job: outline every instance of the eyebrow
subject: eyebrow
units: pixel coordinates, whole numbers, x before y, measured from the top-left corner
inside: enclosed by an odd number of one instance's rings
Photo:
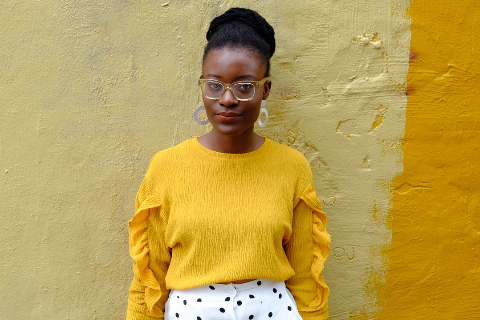
[[[249,79],[256,80],[256,77],[252,75],[243,75],[238,77],[237,77],[234,79],[235,81],[243,79]],[[223,77],[213,74],[208,74],[205,76],[209,77],[218,78],[216,79],[220,79]]]

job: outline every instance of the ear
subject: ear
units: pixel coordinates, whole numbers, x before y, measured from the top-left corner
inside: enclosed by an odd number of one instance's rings
[[[272,81],[268,80],[264,83],[263,88],[263,95],[262,100],[266,100],[268,97],[270,93],[271,87],[271,82]]]

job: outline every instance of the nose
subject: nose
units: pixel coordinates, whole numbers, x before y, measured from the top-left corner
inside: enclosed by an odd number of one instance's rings
[[[222,95],[219,99],[219,103],[224,106],[228,107],[231,106],[235,106],[237,105],[239,101],[238,100],[233,93],[232,88],[228,87],[227,87]]]

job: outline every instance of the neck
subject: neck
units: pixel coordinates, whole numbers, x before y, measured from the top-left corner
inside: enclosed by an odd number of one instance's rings
[[[209,149],[219,152],[224,153],[229,153],[236,154],[247,153],[255,150],[261,147],[265,139],[252,131],[248,132],[245,132],[239,135],[230,136],[218,134],[214,129],[207,134],[203,136],[199,137],[200,143]]]

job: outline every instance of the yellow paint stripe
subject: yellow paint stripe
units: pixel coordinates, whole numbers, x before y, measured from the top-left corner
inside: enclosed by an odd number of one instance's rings
[[[412,59],[407,79],[409,96],[407,106],[404,145],[404,173],[394,180],[392,207],[389,216],[392,222],[392,241],[390,249],[387,253],[389,269],[386,279],[385,296],[386,305],[378,319],[480,319],[480,100],[480,42],[478,38],[480,19],[480,4],[479,0],[449,1],[429,1],[413,0],[410,9],[412,37],[411,41]]]

